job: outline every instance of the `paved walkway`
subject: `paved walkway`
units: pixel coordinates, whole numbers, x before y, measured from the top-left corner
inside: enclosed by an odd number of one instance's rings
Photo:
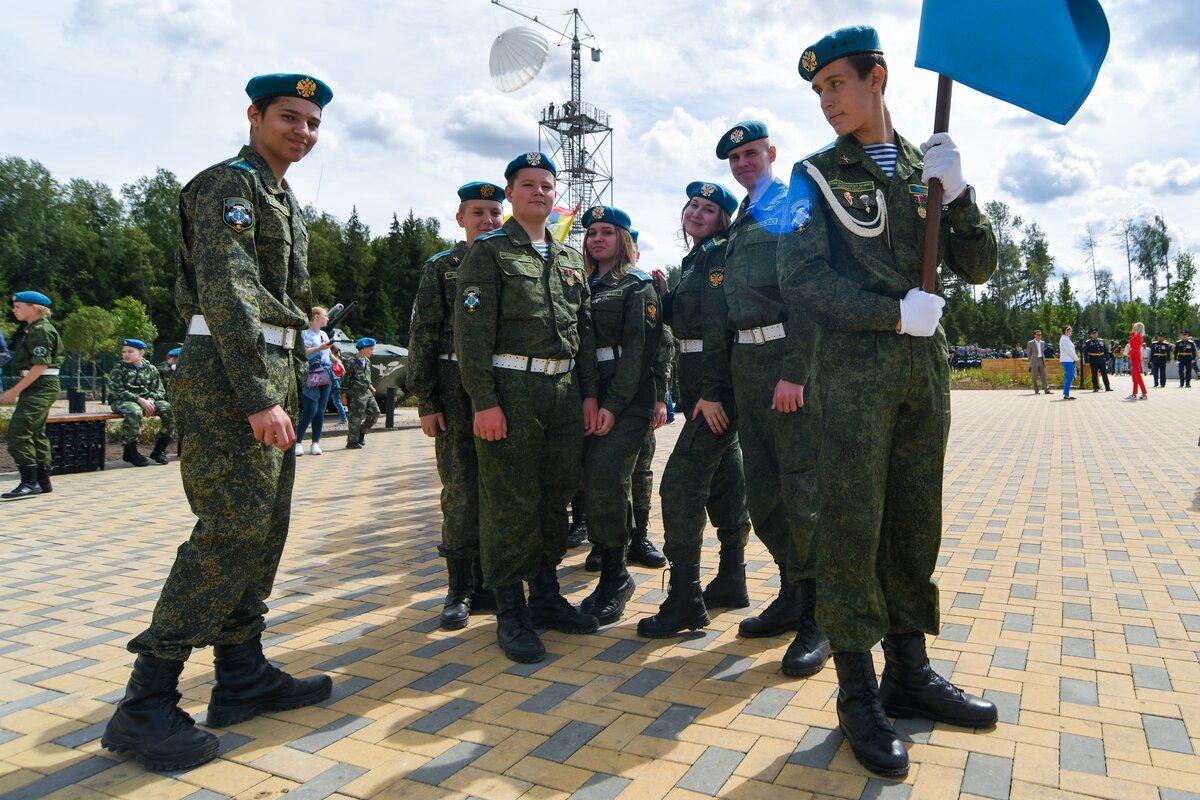
[[[709,629],[688,640],[648,641],[635,637],[635,622],[661,601],[661,573],[638,570],[639,587],[625,619],[593,636],[545,635],[550,657],[543,664],[515,666],[498,653],[492,620],[476,616],[466,630],[446,634],[435,627],[446,573],[436,551],[439,517],[431,444],[414,429],[372,434],[364,451],[345,451],[330,437],[325,456],[301,458],[293,530],[271,606],[268,653],[295,673],[332,672],[335,695],[320,707],[275,714],[222,730],[219,760],[176,774],[152,775],[100,748],[99,736],[130,671],[124,642],[145,626],[176,547],[192,526],[174,464],[62,477],[52,498],[0,505],[0,796],[7,798],[427,798],[766,798],[1043,797],[1186,798],[1200,791],[1200,641],[1197,394],[1171,387],[1138,404],[1120,402],[1130,382],[1121,377],[1110,394],[1084,393],[1071,404],[1025,392],[957,392],[946,485],[945,544],[939,572],[945,624],[930,650],[943,674],[998,703],[1001,723],[985,734],[921,723],[901,723],[914,766],[903,784],[873,778],[858,766],[836,730],[833,667],[808,680],[788,679],[777,667],[789,639],[741,640],[734,633],[744,613],[717,612]],[[213,676],[209,652],[201,651],[184,670],[184,706],[202,721]],[[776,580],[762,546],[752,539],[748,557],[754,605],[774,597]],[[582,549],[571,551],[561,569],[565,591],[577,601],[591,588]],[[658,471],[670,451],[678,426],[660,434]]]

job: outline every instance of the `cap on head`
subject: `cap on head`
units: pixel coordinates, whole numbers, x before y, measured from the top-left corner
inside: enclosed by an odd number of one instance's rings
[[[634,229],[630,229],[630,234],[635,246],[638,242],[639,232]]]
[[[1091,327],[1088,331],[1089,335],[1093,333],[1098,333],[1098,329],[1095,327]]]
[[[376,340],[368,337],[363,337],[355,342],[355,348],[360,349],[376,346]]]
[[[144,351],[147,349],[147,344],[142,340],[131,338],[122,339],[122,346],[126,346],[135,348]]]
[[[181,347],[177,347],[172,349],[167,353],[168,357],[179,357],[181,353]]]
[[[798,65],[798,71],[804,80],[811,82],[815,74],[831,62],[840,58],[860,53],[883,54],[877,31],[872,26],[859,25],[840,29],[828,34],[803,52]]]
[[[764,122],[753,120],[746,120],[738,123],[722,135],[716,147],[716,154],[719,159],[726,160],[730,152],[734,149],[752,141],[768,138],[769,134],[767,126]]]
[[[631,230],[631,220],[627,213],[619,209],[609,206],[594,206],[585,213],[582,225],[586,228],[595,223],[602,222],[610,223],[629,231]]]
[[[506,180],[510,179],[514,173],[523,168],[540,168],[548,171],[557,178],[557,169],[550,157],[541,152],[528,152],[518,156],[511,161],[506,168],[504,175]]]
[[[13,301],[50,307],[52,303],[51,299],[46,295],[37,291],[28,290],[18,292],[13,295]]]
[[[687,197],[691,198],[700,197],[716,203],[727,213],[733,215],[739,204],[737,199],[726,187],[714,182],[708,182],[696,181],[689,184],[686,189]]]
[[[503,202],[505,198],[505,192],[502,187],[488,182],[473,182],[462,185],[457,191],[460,201],[481,200]]]
[[[277,73],[252,77],[246,86],[246,92],[252,101],[273,97],[295,97],[310,101],[323,108],[332,100],[333,94],[329,86],[317,78],[303,74],[289,74]]]

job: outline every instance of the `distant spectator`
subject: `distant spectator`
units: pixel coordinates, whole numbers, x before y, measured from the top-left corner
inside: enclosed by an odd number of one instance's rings
[[[1032,384],[1036,395],[1040,393],[1039,386],[1039,377],[1042,389],[1049,396],[1050,392],[1045,361],[1048,355],[1048,347],[1042,339],[1042,332],[1039,328],[1033,331],[1033,338],[1027,344],[1027,348]]]
[[[1076,399],[1070,396],[1070,391],[1078,358],[1074,344],[1071,339],[1072,326],[1063,326],[1059,346],[1059,357],[1064,373],[1064,381],[1063,396],[1064,400]]]
[[[1147,399],[1147,391],[1142,375],[1142,346],[1144,342],[1144,324],[1136,321],[1132,326],[1128,348],[1130,356],[1130,372],[1133,383],[1133,391],[1127,399],[1132,400],[1137,399],[1137,391],[1140,386],[1142,400]]]
[[[310,423],[312,427],[312,440],[309,452],[313,455],[321,455],[322,451],[319,444],[322,432],[324,415],[332,389],[333,376],[331,352],[332,342],[322,329],[328,322],[328,311],[323,307],[313,306],[310,327],[302,332],[308,363],[308,376],[305,389],[301,397],[301,411],[296,431],[297,437],[295,448],[296,456],[303,455],[303,437]]]
[[[160,464],[168,464],[167,449],[175,433],[172,409],[157,369],[144,360],[146,343],[137,339],[122,339],[122,361],[113,368],[108,377],[108,397],[112,410],[123,417],[122,430],[123,460],[138,467],[148,466],[152,459]],[[145,417],[159,416],[162,422],[149,460],[139,452],[137,446]]]
[[[373,338],[365,337],[356,341],[357,356],[346,361],[346,397],[343,402],[349,409],[349,417],[347,437],[347,449],[361,449],[365,444],[366,434],[377,421],[380,411],[374,395],[370,372],[370,362],[376,342]]]
[[[9,351],[2,331],[0,331],[0,369],[6,365],[11,361],[12,357]]]
[[[164,389],[169,385],[170,381],[173,377],[181,350],[179,346],[169,351],[164,362],[157,367]]]

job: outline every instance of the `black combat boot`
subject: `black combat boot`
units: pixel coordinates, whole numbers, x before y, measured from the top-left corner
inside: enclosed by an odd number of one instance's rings
[[[51,465],[38,465],[36,474],[38,483],[43,494],[52,492],[52,486],[50,478],[51,472]]]
[[[775,636],[798,628],[801,614],[800,603],[796,586],[788,582],[785,571],[781,569],[779,594],[767,607],[763,612],[756,616],[745,618],[739,625],[739,636],[750,638]]]
[[[498,587],[494,591],[499,609],[497,613],[497,642],[509,659],[518,663],[534,663],[544,660],[546,651],[533,628],[530,611],[526,603],[523,584],[519,582],[506,586]]]
[[[561,594],[555,566],[542,568],[530,583],[529,608],[533,623],[538,628],[552,628],[568,634],[584,634],[596,632],[598,623],[594,615],[577,610]]]
[[[582,601],[581,609],[591,614],[602,624],[609,624],[616,621],[621,615],[635,588],[635,584],[626,568],[625,547],[601,548],[601,574],[596,588],[591,595]]]
[[[649,509],[634,510],[635,526],[628,548],[628,560],[649,568],[661,568],[667,564],[667,560],[654,546],[648,539],[648,527]]]
[[[218,645],[214,646],[216,682],[211,695],[206,724],[210,727],[223,727],[247,720],[263,712],[291,710],[312,705],[331,697],[332,679],[326,675],[297,679],[270,664],[263,653],[260,634],[245,642],[235,645]]]
[[[719,565],[716,575],[704,590],[703,598],[706,608],[724,607],[729,608],[744,608],[749,606],[750,602],[747,590],[743,547],[722,545],[720,551]]]
[[[582,490],[572,497],[570,505],[571,523],[568,534],[567,545],[568,549],[576,548],[582,545],[587,538],[588,533],[585,506]]]
[[[179,708],[178,680],[185,662],[161,659],[144,654],[137,657],[124,697],[106,727],[100,743],[106,748],[119,754],[131,752],[138,762],[149,770],[176,770],[192,767],[212,760],[218,752],[218,739],[213,734],[197,729],[192,717]]]
[[[656,615],[639,620],[637,629],[638,635],[649,638],[664,638],[678,635],[684,631],[707,627],[709,620],[699,583],[699,564],[686,565],[673,565],[670,569],[670,580],[668,594]]]
[[[150,458],[159,464],[164,465],[168,463],[167,451],[171,441],[169,437],[158,437],[155,441],[154,448],[150,454]]]
[[[472,567],[469,559],[455,558],[447,558],[448,590],[439,619],[439,626],[445,630],[457,630],[466,626],[471,608],[471,597],[473,585]]]
[[[815,579],[801,580],[798,590],[800,599],[801,617],[797,635],[786,651],[782,661],[782,670],[785,675],[796,677],[807,677],[815,674],[823,668],[830,656],[830,646],[828,638],[823,634],[815,619]]]
[[[137,467],[142,467],[147,466],[151,463],[149,459],[144,456],[138,451],[136,441],[125,443],[122,458],[125,461]]]
[[[360,433],[358,439],[358,443],[360,447],[365,447],[365,440],[366,434],[365,430]]]
[[[908,754],[883,713],[871,653],[835,652],[834,658],[838,679],[837,711],[840,730],[848,741],[857,760],[868,770],[882,776],[896,778],[906,775],[909,769]]]
[[[480,557],[476,555],[472,560],[473,585],[470,601],[470,613],[491,613],[499,610],[494,593],[490,590],[485,589]]]
[[[881,702],[888,714],[898,718],[916,717],[963,727],[978,728],[995,726],[998,718],[997,708],[992,702],[965,693],[932,670],[926,653],[924,633],[888,634],[883,640],[885,664],[880,685]]]
[[[37,474],[38,467],[34,465],[28,466],[18,466],[20,482],[14,489],[0,496],[4,501],[22,499],[42,493]]]
[[[589,553],[585,560],[585,570],[592,572],[600,571],[601,567],[601,555],[602,549],[599,545],[593,544]]]

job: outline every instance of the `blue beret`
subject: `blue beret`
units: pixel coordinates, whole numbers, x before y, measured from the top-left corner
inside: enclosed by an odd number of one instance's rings
[[[376,340],[368,337],[363,337],[356,341],[355,345],[357,349],[361,349],[376,346]]]
[[[873,27],[863,25],[839,29],[827,35],[804,51],[799,62],[798,69],[801,76],[807,81],[811,81],[814,75],[831,62],[847,56],[862,53],[870,53],[883,54],[878,34]]]
[[[631,220],[627,213],[619,209],[609,206],[594,206],[586,212],[583,221],[583,226],[587,229],[592,223],[603,222],[611,223],[628,231],[631,231]]]
[[[686,189],[686,193],[689,198],[700,197],[716,203],[729,214],[733,215],[737,209],[739,202],[731,192],[723,186],[717,183],[696,181],[689,184]]]
[[[147,344],[139,339],[127,338],[122,340],[122,346],[127,346],[136,348],[145,351],[147,348]]]
[[[465,184],[458,189],[458,195],[461,201],[476,200],[485,200],[501,202],[505,201],[505,193],[503,188],[494,184],[486,182],[474,182]]]
[[[18,292],[13,295],[13,301],[50,307],[53,304],[48,296],[40,292],[28,290]]]
[[[749,142],[769,137],[767,125],[761,121],[753,120],[746,120],[738,123],[721,137],[716,148],[716,154],[719,159],[726,160],[730,151]]]
[[[273,97],[282,96],[296,97],[310,101],[323,108],[332,100],[333,94],[331,89],[319,79],[303,74],[286,74],[278,73],[252,77],[246,86],[246,92],[252,101]]]
[[[630,229],[630,234],[635,246],[638,242],[639,232],[634,229]]]
[[[512,160],[505,169],[504,175],[506,180],[510,178],[519,169],[530,167],[545,169],[557,178],[557,169],[550,157],[541,152],[530,152],[521,154]]]
[[[168,357],[178,357],[181,353],[181,347],[177,347],[172,349],[167,353]]]

